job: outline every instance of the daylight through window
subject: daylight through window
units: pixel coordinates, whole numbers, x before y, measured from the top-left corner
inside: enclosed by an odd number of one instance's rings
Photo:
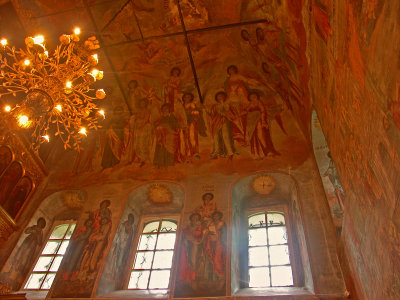
[[[162,220],[152,221],[145,223],[142,233],[139,239],[134,264],[131,273],[128,289],[137,289],[142,290],[151,289],[168,289],[173,256],[176,237],[177,225],[176,221],[168,219],[160,219]]]
[[[69,223],[65,224],[60,224],[55,226],[42,252],[25,285],[24,289],[43,290],[49,290],[53,282],[67,248],[76,225],[73,223]]]
[[[289,253],[289,248],[286,224],[284,214],[279,212],[263,212],[248,217],[248,265],[249,287],[266,287],[289,286],[293,286],[293,276]]]

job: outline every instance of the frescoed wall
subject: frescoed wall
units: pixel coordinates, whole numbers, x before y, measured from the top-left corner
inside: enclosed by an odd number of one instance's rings
[[[400,169],[399,153],[400,129],[398,122],[399,80],[398,54],[400,49],[399,38],[400,30],[399,3],[395,1],[315,1],[310,1],[313,9],[311,33],[309,38],[312,42],[308,50],[311,67],[311,88],[312,99],[333,158],[345,193],[345,208],[342,234],[345,251],[349,256],[350,269],[360,293],[360,298],[377,299],[396,299],[400,297],[399,252],[398,242],[399,232],[398,213],[400,186],[398,173]]]
[[[337,233],[340,234],[342,227],[345,203],[345,197],[343,188],[334,162],[321,127],[318,117],[315,111],[313,111],[311,122],[312,139],[314,154],[325,190],[327,199],[330,207],[333,220],[337,229]]]
[[[134,247],[143,217],[172,214],[180,216],[169,294],[170,298],[229,297],[243,289],[243,270],[248,267],[242,260],[247,209],[265,207],[272,203],[284,203],[288,207],[295,237],[297,286],[306,289],[304,298],[327,297],[345,298],[347,289],[355,299],[396,299],[400,297],[399,214],[400,85],[398,81],[399,25],[399,5],[396,1],[282,0],[168,0],[66,1],[37,0],[33,1],[12,1],[23,28],[31,35],[43,32],[49,45],[56,44],[59,35],[78,25],[89,35],[96,35],[101,45],[99,69],[104,70],[104,80],[96,83],[96,87],[105,89],[108,97],[100,103],[107,113],[100,130],[88,133],[81,152],[65,151],[53,140],[39,150],[39,156],[50,171],[44,184],[38,187],[21,174],[13,190],[0,180],[0,195],[5,194],[14,204],[33,188],[37,191],[30,201],[31,212],[21,214],[19,226],[4,249],[0,249],[0,283],[6,283],[14,291],[20,289],[54,221],[60,219],[75,219],[77,226],[48,298],[66,298],[115,297],[121,293],[136,297],[135,291],[126,291],[134,255]],[[6,150],[0,148],[0,175],[9,161]],[[346,253],[340,260],[349,260],[349,271],[338,262],[338,247]],[[170,191],[167,196],[158,193],[159,187]],[[320,123],[312,113],[311,107],[315,108]],[[28,257],[23,255],[28,248],[33,249]],[[18,211],[8,203],[9,211]]]

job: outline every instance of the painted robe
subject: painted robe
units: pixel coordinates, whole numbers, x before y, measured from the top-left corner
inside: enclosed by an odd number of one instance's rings
[[[204,137],[207,136],[205,123],[203,118],[202,111],[197,107],[195,103],[191,102],[184,105],[185,113],[186,111],[187,127],[185,131],[184,131],[186,151],[186,157],[191,157],[199,155],[199,146],[198,137],[199,135]]]
[[[173,114],[163,115],[158,121],[155,122],[155,131],[156,145],[153,162],[155,166],[160,167],[166,167],[174,165],[176,160],[175,156],[177,151],[177,145],[179,140],[178,135],[178,131],[180,126],[177,120]]]
[[[217,281],[225,279],[225,272],[226,244],[226,224],[222,220],[216,221],[212,220],[204,231],[204,245],[205,257],[204,276],[210,281],[216,280]]]
[[[219,103],[212,106],[210,112],[210,122],[209,126],[213,140],[213,151],[210,156],[213,158],[222,157],[228,157],[232,156],[235,152],[234,142],[233,138],[232,129],[232,123],[235,118],[235,113],[229,103],[225,102],[226,103]]]
[[[250,143],[251,153],[258,158],[266,157],[270,153],[277,155],[279,155],[274,146],[272,142],[268,121],[268,114],[266,109],[260,101],[250,103],[247,109],[248,112],[247,117],[247,138]]]

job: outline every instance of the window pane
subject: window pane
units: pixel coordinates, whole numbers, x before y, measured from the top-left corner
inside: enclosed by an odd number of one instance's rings
[[[62,255],[64,255],[68,246],[69,242],[68,239],[67,241],[63,241],[60,248],[59,249],[57,253],[57,254]]]
[[[175,222],[169,221],[163,220],[165,221],[162,221],[161,227],[160,231],[163,232],[173,232],[177,230],[177,224]]]
[[[160,234],[159,233],[156,250],[163,249],[174,249],[175,240],[176,236],[176,233],[162,233],[164,234]]]
[[[254,229],[249,229],[249,246],[267,245],[266,229],[264,228],[258,228]]]
[[[265,214],[263,213],[261,214],[260,214],[249,217],[248,221],[249,225],[250,228],[255,227],[264,227],[266,226],[265,221]]]
[[[46,257],[40,257],[34,269],[32,270],[35,272],[46,271],[50,268],[51,262],[52,262],[54,257],[48,257],[44,256]]]
[[[286,227],[282,226],[278,226],[280,227],[269,227],[268,230],[269,245],[283,244],[287,244],[287,232]]]
[[[278,267],[272,267],[271,270],[272,286],[289,286],[293,285],[293,280],[292,271],[290,266],[280,266]]]
[[[139,250],[154,250],[155,245],[157,237],[157,235],[156,234],[153,234],[149,235],[141,235],[139,244],[138,249]]]
[[[143,233],[157,232],[159,227],[159,221],[154,221],[156,222],[151,222],[145,225],[143,231]]]
[[[280,213],[267,213],[267,221],[269,226],[278,225],[284,225],[285,223],[284,215]]]
[[[41,288],[42,289],[50,289],[51,286],[54,280],[56,274],[54,273],[49,273],[46,277]]]
[[[154,252],[137,252],[135,260],[134,269],[150,269],[153,257]]]
[[[155,256],[153,265],[153,269],[171,268],[173,255],[173,251],[159,251],[155,253]]]
[[[287,245],[283,245],[279,246],[271,246],[270,249],[270,255],[271,265],[279,265],[290,264],[289,254],[288,247]]]
[[[147,289],[147,285],[150,273],[150,271],[134,271],[131,273],[131,277],[129,282],[128,289]]]
[[[55,272],[57,271],[60,265],[63,258],[63,256],[56,256],[50,269],[50,271]]]
[[[269,273],[269,271],[267,267],[262,267],[260,268],[250,268],[249,271],[249,287],[263,287],[270,286]]]
[[[70,239],[76,226],[76,224],[72,224],[67,233],[65,237],[65,239]]]
[[[25,286],[25,289],[39,289],[42,282],[46,275],[45,273],[33,273],[29,278]]]
[[[149,289],[167,289],[169,284],[170,271],[168,270],[164,270],[160,271],[152,271],[149,285]]]
[[[266,266],[269,264],[268,257],[268,252],[267,247],[255,247],[253,248],[249,248],[249,261],[248,265],[251,266]]]
[[[62,239],[64,236],[69,226],[69,224],[63,224],[55,227],[49,239]]]
[[[54,254],[56,253],[61,242],[59,241],[48,241],[42,253],[43,254]]]

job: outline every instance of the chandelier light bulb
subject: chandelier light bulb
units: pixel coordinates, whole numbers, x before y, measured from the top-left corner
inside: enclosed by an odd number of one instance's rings
[[[6,112],[10,112],[11,111],[11,107],[8,105],[7,104],[4,108],[5,113]]]
[[[90,56],[89,61],[91,64],[92,65],[97,65],[98,63],[98,54],[94,54]]]
[[[59,111],[60,112],[62,112],[62,106],[59,104],[55,106],[55,109]]]
[[[18,118],[18,124],[22,127],[26,127],[28,125],[29,119],[26,115],[20,115]]]
[[[49,142],[49,136],[47,135],[43,135],[45,136],[41,136],[48,142]]]
[[[97,76],[99,72],[99,70],[95,69],[94,68],[91,72],[91,73],[94,77],[98,77]]]
[[[35,44],[43,44],[45,39],[44,40],[44,36],[42,35],[38,35],[34,37],[33,36],[33,40]]]
[[[3,46],[6,46],[7,44],[7,39],[4,38],[0,40],[0,44]]]
[[[25,66],[29,66],[30,64],[31,63],[29,59],[25,59],[24,62],[23,62]]]
[[[81,134],[86,136],[87,134],[86,129],[83,127],[82,127],[79,132]]]
[[[79,35],[81,33],[81,29],[79,27],[75,27],[73,31],[75,35]]]
[[[102,118],[105,118],[105,111],[102,109],[97,112],[104,117]]]
[[[66,84],[66,88],[71,89],[72,87],[72,82],[71,81],[67,81]]]

